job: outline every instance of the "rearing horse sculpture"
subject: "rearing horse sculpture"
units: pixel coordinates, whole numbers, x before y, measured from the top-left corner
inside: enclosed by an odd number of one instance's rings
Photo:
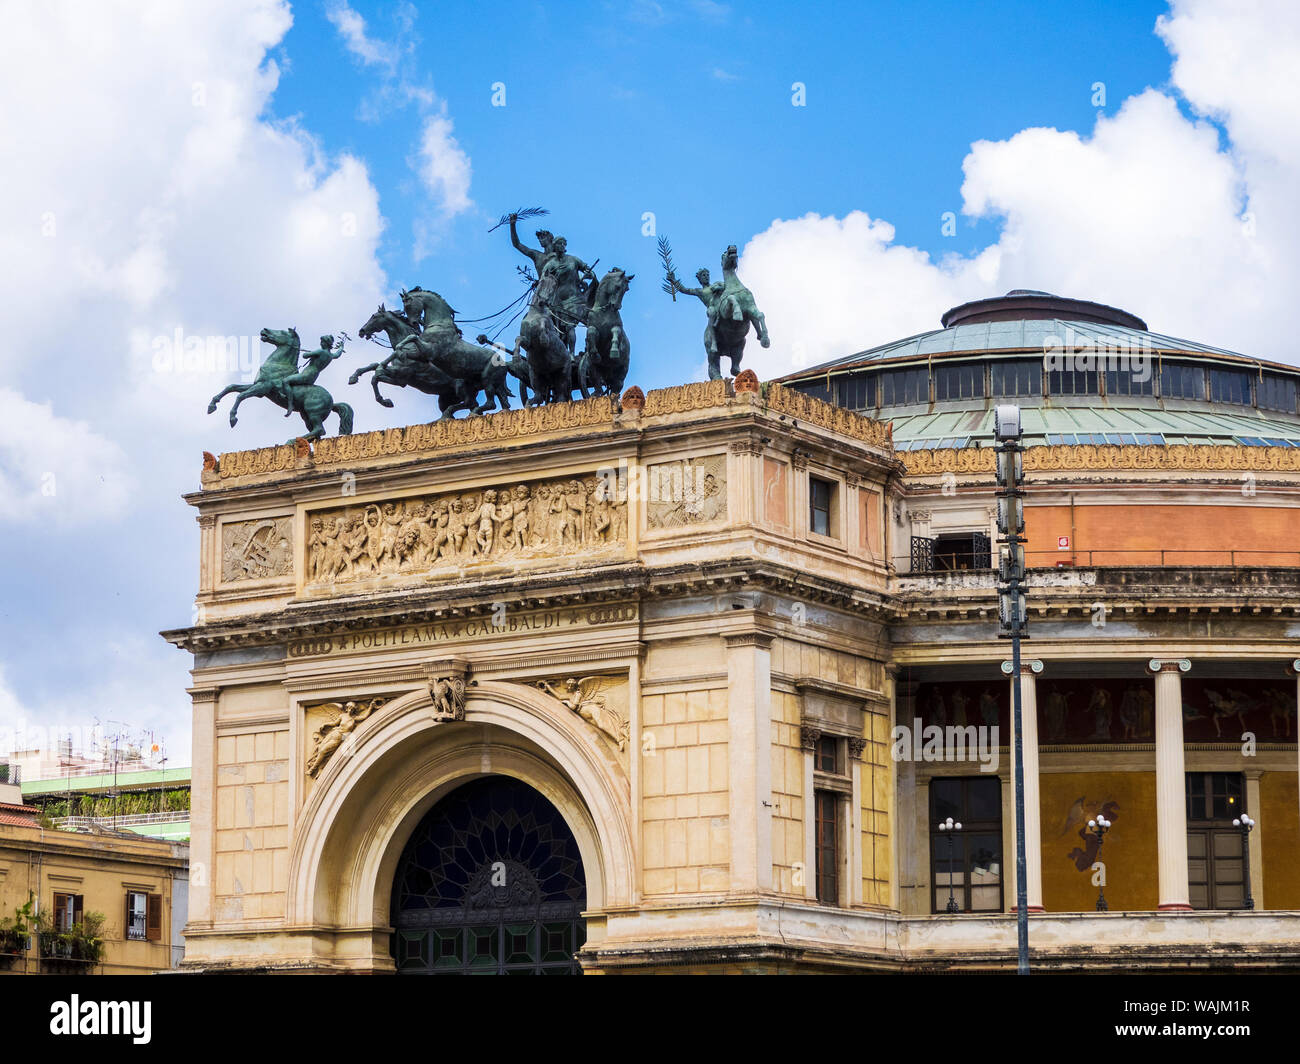
[[[275,345],[275,351],[260,365],[256,380],[250,385],[230,385],[213,397],[208,408],[209,415],[216,411],[219,401],[232,391],[238,393],[229,418],[231,427],[236,425],[238,407],[245,399],[264,397],[287,409],[291,406],[288,388],[292,388],[292,409],[300,414],[307,429],[306,439],[318,439],[324,435],[323,421],[332,412],[339,416],[339,434],[344,435],[352,433],[354,412],[347,403],[335,403],[327,390],[315,384],[285,384],[286,379],[297,375],[300,343],[296,329],[274,330],[263,328],[260,334],[261,341]],[[311,378],[342,351],[336,352],[316,352],[308,367]]]
[[[386,383],[402,387],[410,386],[425,393],[437,396],[441,417],[452,416],[447,412],[463,405],[464,393],[459,384],[430,361],[417,356],[412,345],[403,346],[403,342],[417,333],[402,314],[388,309],[381,303],[376,311],[358,331],[361,339],[370,339],[379,331],[386,334],[393,353],[383,360],[357,369],[350,377],[348,383],[355,384],[364,373],[372,373],[372,386],[376,400],[382,405],[391,408],[394,402],[379,392],[379,384]]]
[[[505,365],[495,350],[465,342],[454,320],[454,311],[439,294],[417,287],[400,293],[407,320],[417,332],[394,346],[394,356],[400,355],[405,358],[423,358],[462,386],[462,394],[442,412],[444,417],[452,416],[458,409],[468,409],[476,415],[498,408],[508,409],[510,396]],[[477,405],[479,391],[485,393],[485,404]]]

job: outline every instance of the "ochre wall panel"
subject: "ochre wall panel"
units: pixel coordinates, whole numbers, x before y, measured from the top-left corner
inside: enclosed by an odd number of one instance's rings
[[[1091,861],[1085,861],[1083,871],[1077,867],[1087,843],[1080,835],[1088,820],[1106,805],[1113,805],[1107,816],[1114,823],[1101,848],[1101,859],[1106,867],[1105,895],[1112,911],[1156,909],[1158,902],[1154,772],[1084,772],[1040,774],[1043,904],[1048,912],[1094,911],[1098,889],[1092,882]]]

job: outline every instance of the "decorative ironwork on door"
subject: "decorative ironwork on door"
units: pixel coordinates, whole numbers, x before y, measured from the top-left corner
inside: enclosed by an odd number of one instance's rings
[[[393,952],[399,974],[580,974],[575,955],[585,940],[585,879],[576,840],[556,808],[532,787],[506,776],[490,776],[467,783],[442,799],[416,827],[400,858],[392,896]]]

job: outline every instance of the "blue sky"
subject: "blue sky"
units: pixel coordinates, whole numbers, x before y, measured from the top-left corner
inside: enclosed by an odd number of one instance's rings
[[[553,212],[541,223],[568,237],[571,250],[588,261],[622,265],[637,275],[627,306],[643,385],[673,384],[696,370],[701,308],[672,304],[660,290],[655,241],[642,236],[644,211],[671,240],[678,266],[688,278],[700,264],[713,269],[726,243],[743,244],[775,219],[866,209],[893,222],[898,240],[933,254],[972,253],[996,238],[997,219],[961,219],[953,236],[940,234],[943,211],[960,212],[961,163],[975,140],[1006,138],[1029,125],[1088,130],[1097,117],[1092,84],[1104,81],[1110,111],[1131,94],[1168,80],[1169,52],[1151,31],[1165,4],[735,4],[696,3],[423,5],[413,23],[404,4],[352,3],[374,41],[414,43],[396,78],[435,92],[454,124],[455,139],[472,160],[472,208],[438,225],[440,238],[429,256],[416,263],[412,228],[429,199],[408,163],[420,120],[416,103],[375,102],[394,77],[350,53],[323,6],[299,6],[277,57],[287,62],[273,110],[314,131],[327,152],[352,152],[368,160],[387,223],[379,256],[391,281],[436,288],[467,318],[489,313],[515,298],[514,254],[502,229],[486,232],[502,212],[541,204]],[[806,85],[806,107],[791,105],[795,82]],[[505,83],[506,106],[492,106],[493,84]]]
[[[1299,364],[1293,322],[1300,267],[1300,7],[1291,0],[1086,3],[747,4],[684,0],[549,4],[219,0],[111,5],[49,0],[0,14],[0,94],[0,143],[7,148],[0,215],[0,531],[0,753],[23,726],[70,730],[107,717],[164,733],[175,764],[189,760],[188,659],[156,634],[190,622],[198,568],[198,529],[182,495],[197,489],[201,455],[278,443],[298,428],[268,404],[248,403],[236,428],[203,410],[236,372],[159,359],[173,336],[255,338],[263,326],[355,333],[376,304],[414,283],[440,291],[467,319],[495,311],[519,295],[518,256],[494,220],[514,207],[543,206],[575,255],[636,274],[622,313],[633,348],[628,384],[659,388],[702,376],[703,308],[662,294],[654,239],[641,231],[649,211],[686,278],[737,243],[741,275],[767,317],[772,348],[748,347],[744,361],[764,378],[932,328],[947,307],[1022,286],[1124,306],[1161,332]],[[357,408],[357,431],[430,420],[437,413],[431,397],[391,389],[396,406],[385,411],[345,376],[382,352],[357,340],[320,382]],[[806,106],[792,106],[793,83],[804,84]],[[496,82],[505,83],[505,107],[492,106]]]

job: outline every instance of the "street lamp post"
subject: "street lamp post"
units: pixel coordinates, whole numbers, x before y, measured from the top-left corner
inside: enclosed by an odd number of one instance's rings
[[[1110,821],[1099,814],[1096,818],[1088,820],[1087,829],[1097,837],[1097,847],[1096,856],[1100,864],[1101,847],[1106,833],[1112,825]],[[1108,911],[1108,905],[1104,896],[1104,889],[1105,873],[1103,864],[1101,878],[1099,882],[1099,894],[1096,904],[1096,911],[1101,912]]]
[[[1016,835],[1018,974],[1029,974],[1027,876],[1025,832],[1022,709],[1020,662],[1020,639],[1029,637],[1026,629],[1025,596],[1022,589],[1024,577],[1024,513],[1022,428],[1020,407],[1008,404],[996,406],[994,413],[994,433],[998,443],[996,457],[997,500],[997,522],[1002,544],[999,571],[999,598],[1000,638],[1010,638],[1012,643],[1012,670],[1014,757],[1014,796]]]
[[[948,846],[948,861],[949,897],[946,908],[947,913],[952,914],[958,913],[960,909],[955,899],[953,887],[952,852],[953,834],[962,830],[962,824],[949,817],[945,821],[941,821],[938,826],[938,830],[946,835]]]
[[[1251,883],[1249,853],[1249,835],[1256,822],[1244,813],[1240,817],[1233,820],[1233,826],[1239,829],[1242,838],[1244,897],[1243,906],[1244,910],[1254,910],[1254,902],[1251,890]]]

